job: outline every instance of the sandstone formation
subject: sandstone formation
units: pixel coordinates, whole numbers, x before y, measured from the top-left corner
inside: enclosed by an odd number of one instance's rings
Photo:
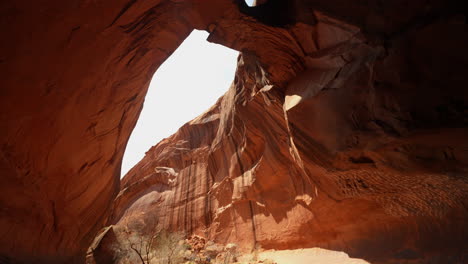
[[[468,67],[466,12],[459,1],[428,0],[422,1],[272,0],[248,9],[241,0],[62,1],[50,0],[30,2],[8,0],[1,3],[2,18],[0,26],[4,41],[0,45],[1,99],[0,218],[0,255],[3,262],[68,263],[81,260],[96,233],[104,224],[157,218],[165,228],[181,229],[224,243],[235,241],[243,248],[286,249],[317,247],[341,251],[373,263],[462,263],[467,260],[468,132],[466,74]],[[140,111],[152,74],[194,28],[210,31],[209,40],[240,51],[236,76],[228,92],[209,110],[151,149],[143,160],[125,176],[119,191],[120,164],[126,143]]]
[[[157,218],[165,228],[185,230],[223,243],[236,242],[244,248],[283,249],[318,247],[341,251],[373,263],[457,263],[466,260],[467,230],[468,161],[467,94],[464,82],[468,59],[466,52],[456,52],[468,43],[467,27],[464,19],[448,4],[436,1],[423,9],[420,5],[405,6],[407,12],[400,14],[404,3],[382,6],[383,14],[365,7],[346,10],[343,4],[327,5],[324,0],[320,9],[311,11],[314,23],[297,22],[286,26],[260,24],[245,16],[224,18],[211,33],[209,40],[241,51],[235,79],[228,92],[208,111],[185,125],[175,134],[149,150],[145,158],[125,176],[112,216],[115,223]],[[297,1],[293,17],[305,17],[301,12],[318,1]]]
[[[1,125],[0,164],[0,254],[5,261],[43,262],[47,263],[60,262],[69,263],[75,259],[80,262],[97,231],[104,225],[111,203],[119,189],[120,165],[126,143],[139,115],[148,85],[156,69],[178,46],[194,28],[206,29],[208,21],[217,20],[232,3],[218,0],[178,1],[161,0],[141,1],[116,0],[108,1],[81,0],[65,1],[50,0],[38,1],[25,1],[7,0],[0,3],[1,18],[0,65],[0,121]]]

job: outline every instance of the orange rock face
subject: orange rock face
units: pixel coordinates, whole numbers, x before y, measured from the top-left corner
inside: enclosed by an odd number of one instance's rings
[[[284,28],[272,27],[244,18],[238,21],[236,17],[223,19],[211,34],[209,40],[241,51],[235,80],[227,93],[208,111],[185,125],[175,134],[149,150],[144,159],[125,176],[112,216],[114,224],[156,217],[165,228],[182,229],[223,243],[236,242],[244,248],[285,249],[319,247],[347,252],[351,256],[365,259],[373,263],[401,263],[407,261],[418,263],[455,263],[466,258],[468,176],[468,134],[466,114],[467,96],[462,69],[466,69],[467,55],[453,52],[467,43],[466,26],[459,16],[443,16],[436,19],[405,17],[390,22],[375,14],[369,14],[370,19],[382,20],[382,28],[369,28],[358,15],[340,16],[341,21],[314,10],[314,24],[298,23]],[[374,41],[376,29],[390,36],[383,43]]]
[[[177,47],[194,28],[204,29],[205,23],[199,11],[211,1],[92,1],[58,1],[22,2],[6,0],[0,4],[1,18],[0,29],[2,33],[0,64],[0,121],[1,125],[0,166],[0,255],[11,260],[46,263],[80,261],[92,239],[105,222],[112,202],[119,190],[120,165],[126,143],[139,115],[148,85],[156,69]],[[221,4],[213,4],[213,8],[205,12],[204,19],[215,19]]]
[[[106,221],[116,223],[134,219],[157,218],[166,228],[181,229],[224,243],[235,242],[243,248],[287,249],[315,247],[344,251],[350,255],[378,263],[424,262],[453,263],[466,261],[468,173],[467,82],[468,43],[466,18],[458,1],[368,1],[364,2],[307,0],[284,1],[274,0],[253,8],[227,0],[162,1],[45,1],[29,3],[7,0],[0,4],[3,16],[0,27],[6,40],[0,43],[1,100],[0,219],[0,254],[5,260],[44,263],[80,261],[89,243]],[[209,30],[209,40],[241,51],[235,80],[227,93],[209,110],[151,149],[146,156],[124,179],[118,195],[120,163],[126,142],[137,119],[152,74],[194,28]]]

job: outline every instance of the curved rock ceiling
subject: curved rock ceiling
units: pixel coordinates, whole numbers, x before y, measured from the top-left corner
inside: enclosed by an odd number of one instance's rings
[[[459,1],[369,1],[319,0],[271,1],[249,9],[243,0],[60,1],[50,0],[27,2],[8,0],[1,2],[2,22],[0,26],[4,41],[0,42],[1,101],[0,218],[0,254],[5,261],[33,263],[66,263],[82,261],[87,247],[100,227],[147,211],[151,217],[161,217],[168,228],[181,228],[223,241],[236,241],[246,248],[259,245],[264,248],[281,249],[316,247],[339,250],[375,263],[430,263],[455,263],[467,258],[468,131],[466,75],[468,65],[466,13]],[[119,193],[119,170],[124,148],[138,117],[149,82],[154,72],[194,28],[210,31],[209,40],[241,51],[236,77],[229,91],[207,112],[184,126],[173,136],[159,143],[125,178]]]

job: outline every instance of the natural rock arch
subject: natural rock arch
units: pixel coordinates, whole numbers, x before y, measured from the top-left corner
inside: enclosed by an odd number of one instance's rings
[[[331,107],[351,95],[346,93],[334,97],[329,95],[300,104],[292,99],[299,94],[302,99],[314,94],[299,78],[309,79],[306,69],[315,63],[313,55],[322,57],[347,45],[327,46],[345,36],[333,31],[314,31],[312,23],[268,25],[239,11],[237,0],[147,1],[63,1],[21,2],[7,0],[0,5],[4,14],[0,29],[6,40],[0,44],[1,99],[0,218],[0,255],[13,261],[54,263],[59,262],[81,261],[87,247],[98,230],[107,222],[112,202],[119,190],[120,164],[127,139],[137,119],[149,81],[157,68],[194,28],[211,32],[209,40],[242,51],[244,72],[255,77],[244,79],[246,86],[257,88],[272,87],[292,108],[288,116],[298,155],[303,158],[304,169],[313,175],[332,175],[316,171],[318,166],[332,172],[336,182],[324,178],[314,185],[334,199],[349,201],[350,195],[359,199],[362,185],[358,178],[341,175],[337,171],[348,169],[349,164],[338,159],[345,143],[334,144],[340,133],[332,134],[343,128],[351,129],[348,123],[340,120],[342,128],[319,119],[301,123],[309,118],[303,114],[326,108],[326,117],[341,118],[343,109]],[[466,53],[456,53],[467,45],[466,28],[457,1],[431,1],[425,9],[417,1],[403,8],[398,2],[388,2],[382,7],[379,0],[360,5],[348,1],[294,1],[299,5],[321,11],[315,14],[332,23],[337,23],[335,17],[361,28],[363,34],[358,34],[355,27],[346,28],[352,36],[347,44],[366,44],[370,49],[353,55],[361,67],[344,67],[336,76],[356,74],[355,70],[373,69],[373,91],[395,88],[404,93],[379,92],[376,100],[385,106],[372,109],[380,112],[357,109],[352,119],[358,128],[374,114],[388,119],[376,119],[371,131],[380,131],[384,137],[393,135],[405,142],[407,129],[424,128],[435,133],[425,141],[445,142],[436,146],[421,143],[422,149],[412,144],[399,146],[406,157],[434,161],[427,174],[446,171],[442,185],[436,188],[420,186],[428,194],[442,186],[449,186],[442,199],[434,201],[451,212],[443,214],[437,239],[446,246],[439,252],[423,248],[417,254],[440,254],[453,248],[455,259],[466,242],[466,230],[453,230],[449,227],[466,221],[466,153],[461,150],[466,144],[466,123],[461,109],[466,106],[466,92],[459,88],[466,82],[465,71]],[[437,215],[414,215],[412,206],[407,208],[408,222],[390,219],[393,228],[409,222],[416,227],[400,234],[403,239],[417,232],[425,239],[430,239],[430,231],[421,230],[425,225],[431,227]],[[346,153],[343,157],[365,166],[376,158]],[[353,241],[352,233],[359,229],[344,234],[358,254],[367,244],[362,241]],[[380,152],[387,162],[397,162],[399,153]],[[428,96],[427,104],[411,104],[423,90]],[[378,134],[371,134],[369,138],[362,134],[361,141],[376,145]],[[349,192],[340,193],[335,184],[350,185]],[[318,154],[315,147],[308,147],[307,142],[317,142],[324,151]],[[407,196],[402,202],[411,205],[411,190],[405,189]],[[426,157],[427,148],[440,151],[434,156]],[[405,109],[413,114],[411,119],[402,119]],[[386,179],[379,176],[380,183],[374,185],[381,189]],[[357,86],[367,84],[368,80],[356,79]],[[440,91],[436,86],[447,82],[447,89]],[[240,100],[247,102],[249,98],[247,89]],[[318,129],[312,138],[303,132]],[[347,64],[349,58],[344,56],[339,63]],[[400,192],[395,180],[392,191]],[[381,232],[376,229],[369,231],[371,236]],[[427,61],[426,54],[432,54],[432,61]],[[342,85],[338,77],[333,84]],[[367,90],[356,89],[357,94]],[[370,61],[377,62],[368,68]],[[453,236],[452,242],[444,240]],[[298,18],[305,14],[295,13]],[[394,67],[397,71],[385,70]]]

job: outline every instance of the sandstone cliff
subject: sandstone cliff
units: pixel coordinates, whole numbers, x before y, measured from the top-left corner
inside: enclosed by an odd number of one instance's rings
[[[82,262],[87,248],[98,230],[104,225],[112,202],[119,190],[120,166],[126,143],[137,120],[151,77],[159,66],[195,28],[206,29],[209,22],[218,20],[234,4],[229,1],[207,0],[182,1],[156,0],[145,1],[111,0],[98,1],[88,0],[59,1],[55,0],[33,1],[6,0],[0,2],[2,40],[0,44],[0,125],[0,257],[6,261],[53,263]]]
[[[247,8],[241,0],[62,1],[50,0],[30,2],[8,0],[1,3],[0,82],[1,131],[0,158],[0,255],[4,262],[15,261],[47,263],[81,261],[89,243],[106,221],[113,222],[142,216],[159,217],[166,227],[181,228],[225,242],[238,241],[245,248],[256,246],[271,248],[319,247],[344,250],[351,255],[377,261],[423,261],[428,258],[440,263],[462,261],[467,242],[467,103],[466,76],[468,61],[466,12],[459,1],[420,1],[270,0],[262,7]],[[120,163],[127,139],[138,117],[149,81],[157,68],[194,28],[210,31],[209,40],[241,51],[236,77],[227,94],[211,109],[156,146],[124,179],[118,197]]]
[[[281,28],[254,24],[247,18],[235,24],[227,19],[219,23],[208,39],[241,51],[235,79],[229,90],[211,109],[185,125],[175,134],[159,143],[124,177],[112,217],[117,226],[133,221],[143,221],[157,218],[164,228],[186,230],[224,243],[235,242],[245,248],[284,249],[318,247],[342,251],[374,263],[401,263],[407,261],[418,263],[455,263],[466,259],[468,172],[467,92],[463,83],[468,57],[454,51],[454,45],[460,48],[467,43],[466,26],[459,16],[443,15],[429,19],[410,17],[382,43],[372,39],[377,37],[370,29],[333,18],[320,12],[313,11],[314,23],[299,23]],[[400,21],[381,21],[390,32]],[[360,21],[356,15],[346,21]]]

